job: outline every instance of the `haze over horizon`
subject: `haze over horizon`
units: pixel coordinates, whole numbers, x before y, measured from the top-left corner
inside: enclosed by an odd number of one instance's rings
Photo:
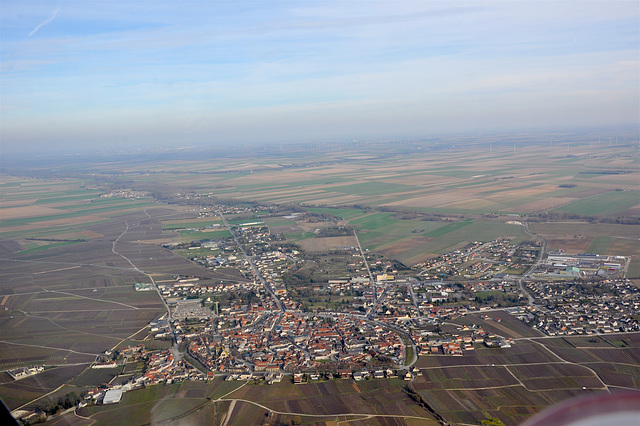
[[[85,148],[108,149],[159,146],[174,146],[369,137],[422,137],[436,133],[513,131],[519,129],[571,129],[595,126],[640,126],[639,59],[640,31],[640,4],[636,1],[426,2],[193,2],[99,1],[87,2],[4,1],[2,5],[0,54],[2,58],[0,135],[3,153]]]

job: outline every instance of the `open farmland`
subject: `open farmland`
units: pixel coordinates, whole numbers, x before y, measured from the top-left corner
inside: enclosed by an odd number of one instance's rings
[[[406,396],[403,391],[403,381],[399,379],[388,379],[357,382],[350,380],[338,380],[300,385],[293,385],[290,380],[284,380],[280,383],[269,386],[245,386],[227,397],[250,400],[266,406],[271,409],[279,412],[302,413],[312,415],[337,417],[341,415],[356,414],[373,414],[395,416],[401,420],[404,416],[420,417],[427,421],[433,420],[432,416],[425,410],[413,403]]]
[[[0,389],[0,395],[10,408],[14,409],[67,382],[84,370],[105,350],[114,348],[122,342],[145,337],[147,332],[140,333],[151,320],[165,313],[166,309],[156,292],[136,292],[133,284],[169,280],[177,275],[196,276],[209,279],[227,280],[242,277],[237,271],[215,273],[170,252],[154,242],[160,239],[171,240],[171,235],[165,236],[161,221],[189,217],[181,211],[159,207],[154,203],[153,208],[127,200],[117,200],[114,207],[93,209],[93,203],[76,210],[77,204],[86,200],[73,195],[67,204],[56,208],[68,207],[79,215],[72,217],[92,216],[98,212],[119,213],[113,217],[104,216],[94,223],[68,218],[64,224],[51,222],[48,217],[33,215],[25,219],[2,220],[3,237],[13,237],[14,244],[7,244],[0,259],[2,308],[0,312],[0,368],[6,369],[32,365],[59,366],[31,378],[5,384]],[[43,385],[53,373],[55,378],[51,385]],[[79,383],[94,383],[85,376]],[[57,241],[74,237],[70,244]],[[30,249],[26,248],[31,243],[44,243]]]
[[[477,343],[474,351],[466,351],[463,357],[431,356],[421,357],[418,363],[423,374],[414,381],[414,387],[436,411],[453,423],[477,423],[489,413],[506,424],[519,424],[532,414],[557,401],[593,392],[614,391],[621,389],[638,389],[639,365],[640,333],[612,335],[602,339],[587,336],[520,338],[509,348],[489,348]]]
[[[484,240],[506,237],[522,240],[528,238],[521,227],[505,224],[505,216],[488,220],[479,216],[490,214],[536,214],[553,210],[560,213],[617,217],[620,213],[638,217],[634,209],[639,204],[637,186],[640,177],[637,154],[628,146],[605,146],[575,141],[570,144],[555,144],[542,150],[530,144],[516,147],[498,145],[491,150],[484,147],[448,150],[432,150],[426,145],[423,150],[397,156],[384,145],[376,145],[375,154],[364,155],[359,151],[322,152],[323,162],[315,165],[316,153],[300,151],[269,156],[153,162],[154,178],[142,172],[150,167],[144,160],[125,165],[87,163],[79,168],[107,173],[127,173],[134,189],[151,188],[155,185],[166,185],[186,193],[191,191],[208,196],[272,203],[296,203],[311,207],[309,211],[336,215],[357,229],[364,248],[375,250],[408,264],[413,264],[464,245],[471,239]],[[98,221],[129,208],[142,207],[146,199],[132,200],[96,199],[96,191],[79,188],[80,180],[64,182],[66,191],[55,190],[49,198],[40,199],[53,183],[41,184],[35,180],[27,182],[13,181],[3,190],[10,196],[11,208],[45,207],[69,214],[78,214],[77,219]],[[8,231],[17,237],[36,232],[38,224],[49,225],[54,215],[34,211],[32,218],[7,219]],[[399,219],[390,212],[368,212],[353,206],[367,206],[382,209],[465,216],[453,219],[454,223]],[[591,249],[592,234],[567,232],[564,240],[550,241],[550,247],[566,246],[578,252],[596,249],[604,244],[599,242]],[[303,241],[313,236],[305,229],[299,229],[295,223],[273,223],[273,232],[285,232],[289,241]],[[194,234],[184,228],[181,242],[193,238],[201,239],[223,235],[206,232]],[[164,221],[166,231],[180,231],[180,221]],[[207,223],[208,219],[184,220],[183,225]],[[611,225],[617,227],[615,233],[628,234],[623,225]],[[53,225],[63,227],[64,218],[59,217]],[[66,233],[78,237],[78,232],[67,228]],[[21,186],[29,190],[22,195]]]
[[[66,367],[56,367],[48,369],[43,372],[36,375],[19,380],[1,384],[0,387],[0,397],[11,411],[45,394],[53,391],[64,384],[70,379],[81,373],[87,367],[83,365],[74,365]]]
[[[242,386],[241,382],[227,382],[217,379],[210,383],[188,382],[166,386],[156,386],[125,393],[119,406],[97,406],[84,408],[79,413],[96,420],[98,424],[111,424],[118,419],[127,419],[137,424],[152,422],[201,419],[213,419],[214,424],[221,424],[226,414],[230,415],[230,425],[259,424],[266,420],[290,421],[302,417],[307,422],[317,422],[321,424],[339,419],[350,424],[359,424],[356,419],[367,419],[367,424],[379,424],[410,425],[412,420],[420,420],[422,424],[438,424],[427,412],[409,401],[402,392],[402,381],[381,380],[357,384],[350,380],[300,385],[293,385],[290,379],[270,386],[249,384]],[[355,406],[344,406],[345,403],[355,403]],[[375,417],[380,413],[385,417]]]
[[[134,283],[168,283],[185,277],[201,279],[203,283],[247,281],[232,262],[219,270],[204,268],[196,257],[221,257],[221,263],[239,256],[219,216],[214,213],[221,205],[230,210],[227,219],[231,225],[263,221],[274,241],[296,243],[309,255],[299,267],[317,283],[341,277],[354,256],[325,252],[362,243],[362,248],[409,266],[478,241],[489,241],[504,237],[515,243],[540,237],[546,241],[546,249],[634,256],[629,269],[630,276],[640,275],[640,232],[637,225],[595,222],[638,219],[637,155],[627,147],[555,148],[541,152],[527,145],[512,152],[489,151],[479,148],[414,152],[400,157],[388,152],[357,157],[351,153],[329,153],[325,163],[301,154],[292,162],[270,157],[183,160],[156,164],[153,176],[141,172],[153,163],[84,164],[77,174],[96,169],[99,180],[120,188],[125,180],[130,198],[108,197],[81,178],[55,180],[12,178],[0,185],[3,200],[0,224],[0,369],[31,365],[53,366],[43,382],[3,380],[0,395],[13,410],[64,384],[84,386],[111,378],[115,372],[85,370],[104,350],[139,343],[149,334],[147,324],[167,311],[156,291],[135,292]],[[308,423],[338,421],[348,424],[411,424],[436,422],[431,414],[409,398],[403,386],[411,385],[434,411],[453,423],[476,424],[490,416],[515,425],[556,401],[586,393],[640,387],[640,347],[634,337],[588,340],[547,338],[506,312],[490,310],[450,319],[444,328],[468,327],[515,339],[511,348],[488,348],[479,342],[461,357],[436,355],[420,358],[417,364],[423,374],[410,383],[399,380],[339,380],[295,386],[286,379],[274,386],[228,383],[157,386],[155,390],[130,392],[119,407],[93,407],[82,412],[100,424],[133,419],[137,422],[184,421],[221,423],[233,412],[230,423],[293,422],[299,414]],[[346,306],[356,300],[355,295],[312,295],[304,309],[325,308],[343,300]],[[211,245],[183,244],[171,252],[162,245],[211,240]],[[599,170],[621,170],[625,173],[595,173]],[[256,208],[260,203],[285,205]],[[166,348],[171,343],[164,341],[154,346]]]

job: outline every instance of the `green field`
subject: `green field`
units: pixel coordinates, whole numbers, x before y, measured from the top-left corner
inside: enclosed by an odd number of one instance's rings
[[[379,228],[388,226],[396,223],[398,221],[392,217],[395,213],[377,212],[375,213],[368,214],[360,218],[354,219],[349,221],[350,225],[352,225],[359,229],[375,230]]]
[[[449,233],[457,230],[461,228],[469,225],[473,223],[472,219],[468,219],[463,221],[443,226],[433,231],[427,233],[426,235],[433,238],[440,237]]]
[[[584,215],[613,215],[619,212],[626,210],[639,204],[640,202],[640,191],[613,191],[607,193],[596,195],[580,200],[574,202],[556,209],[557,210],[569,213],[574,213]]]
[[[357,217],[361,216],[367,213],[363,210],[358,209],[340,208],[307,208],[308,211],[315,213],[332,215],[347,220]]]

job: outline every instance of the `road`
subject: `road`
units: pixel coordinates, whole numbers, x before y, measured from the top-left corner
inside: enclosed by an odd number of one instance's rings
[[[175,335],[175,330],[173,329],[172,322],[171,311],[165,300],[162,296],[156,282],[153,277],[149,274],[141,270],[127,257],[116,250],[116,246],[120,239],[127,233],[130,228],[129,223],[125,221],[125,229],[112,243],[112,252],[126,260],[133,268],[134,270],[147,276],[150,280],[154,289],[155,289],[167,312],[167,316],[169,327],[171,332],[174,337],[174,346],[173,350],[177,353],[177,339]],[[143,220],[152,219],[145,208],[144,212],[148,218],[139,220],[134,226],[138,226]]]
[[[414,305],[416,308],[418,314],[418,318],[421,318],[422,316],[420,309],[420,306],[415,295],[415,293],[413,289],[413,283],[408,283],[407,286],[409,292]]]
[[[360,253],[363,259],[363,261],[367,270],[368,275],[372,284],[373,294],[373,301],[375,305],[377,299],[376,288],[376,282],[373,277],[365,255],[355,229],[354,230],[354,236],[356,240]]]
[[[542,245],[538,255],[538,259],[536,261],[522,276],[518,281],[518,285],[521,292],[527,297],[529,306],[533,306],[535,303],[534,299],[524,286],[523,281],[526,280],[531,273],[541,262],[543,257],[546,250],[546,242],[545,240],[530,232],[528,222],[524,222],[524,232],[531,237],[535,239],[539,239],[542,241]]]
[[[369,311],[365,314],[367,318],[371,318],[375,316],[375,313],[379,305],[385,300],[388,289],[388,285],[387,287],[386,285],[382,293],[379,298],[374,298],[373,304]],[[376,290],[374,285],[374,295]]]
[[[285,312],[285,308],[282,303],[273,290],[269,284],[264,278],[261,274],[254,261],[252,257],[248,255],[241,243],[240,243],[236,234],[232,229],[228,222],[220,210],[216,213],[218,213],[222,219],[225,226],[228,230],[234,239],[237,245],[242,252],[244,257],[249,263],[257,278],[258,278],[265,289],[271,296],[280,311]]]

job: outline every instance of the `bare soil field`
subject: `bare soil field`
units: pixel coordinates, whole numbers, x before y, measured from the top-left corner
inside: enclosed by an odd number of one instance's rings
[[[555,238],[546,240],[547,246],[547,250],[551,251],[555,251],[561,249],[568,254],[578,254],[585,253],[589,247],[592,241],[592,237],[586,238],[575,238],[575,236],[567,235],[566,234],[565,238]]]
[[[600,236],[607,236],[630,237],[640,238],[640,230],[638,226],[630,225],[602,224],[595,224],[583,222],[574,222],[569,221],[565,222],[530,223],[531,230],[540,236],[549,238],[555,235],[571,235]]]
[[[521,364],[547,362],[557,362],[559,359],[537,344],[523,341],[521,341],[509,348],[487,348],[480,344],[476,344],[474,351],[466,351],[462,357],[444,356],[432,356],[420,357],[417,366],[420,368],[439,367],[454,366],[475,366],[500,365]]]
[[[324,415],[336,415],[352,413],[361,413],[420,416],[429,419],[433,418],[427,411],[422,409],[408,399],[402,390],[402,381],[398,379],[377,380],[355,383],[357,390],[353,386],[353,382],[335,380],[322,383],[313,383],[301,385],[294,385],[288,380],[284,380],[279,384],[268,387],[262,386],[246,386],[231,394],[227,398],[242,398],[258,402],[278,411]]]
[[[486,331],[505,337],[521,338],[524,337],[541,337],[542,333],[528,326],[523,322],[504,311],[495,311],[485,314],[490,316],[488,320],[481,319],[482,313],[475,313],[458,318],[454,322],[466,325],[476,324]],[[497,318],[501,321],[496,321]]]
[[[415,387],[434,409],[452,423],[476,424],[486,417],[487,412],[507,425],[519,424],[532,414],[560,400],[590,392],[602,391],[603,385],[590,369],[594,370],[608,386],[637,389],[640,370],[638,361],[631,359],[625,349],[609,345],[607,349],[598,349],[602,343],[596,343],[594,348],[582,349],[576,348],[561,338],[556,339],[535,339],[546,346],[547,350],[534,343],[519,341],[509,349],[485,348],[477,344],[474,352],[465,352],[463,357],[439,356],[421,356],[418,363],[423,375],[415,380]],[[625,335],[625,341],[633,343],[640,333]],[[582,365],[565,363],[555,354],[571,362],[577,362]]]
[[[418,390],[445,389],[459,389],[513,386],[518,384],[515,378],[507,371],[505,367],[499,366],[488,368],[484,366],[459,366],[439,369],[425,369],[421,370],[425,381],[421,380],[416,382],[415,387]]]
[[[577,200],[577,198],[567,197],[550,197],[552,198],[547,198],[515,206],[510,209],[515,212],[522,213],[535,212],[539,212],[544,211],[558,207],[569,203]]]
[[[332,250],[345,247],[357,247],[357,242],[354,236],[345,236],[341,237],[319,237],[302,240],[297,243],[305,250],[313,252],[319,252]]]
[[[14,207],[2,208],[2,219],[7,220],[19,218],[24,218],[44,216],[59,214],[64,213],[57,209],[51,207],[40,205],[36,205],[34,206],[28,206]]]

